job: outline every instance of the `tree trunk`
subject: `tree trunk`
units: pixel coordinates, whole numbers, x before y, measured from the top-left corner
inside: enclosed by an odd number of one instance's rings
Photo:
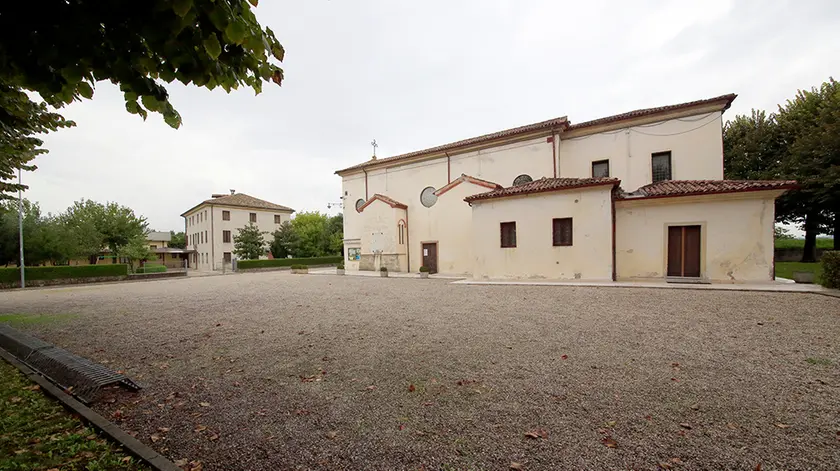
[[[98,257],[97,255],[90,255],[89,258],[89,264],[94,265],[96,264]]]
[[[804,228],[805,232],[805,242],[801,262],[816,262],[816,240],[818,229],[814,214],[810,213],[806,213]]]

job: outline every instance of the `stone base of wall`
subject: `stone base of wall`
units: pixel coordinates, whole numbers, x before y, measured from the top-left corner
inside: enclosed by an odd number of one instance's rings
[[[128,279],[128,276],[111,276],[107,277],[97,277],[75,278],[67,278],[47,280],[26,280],[26,287],[38,287],[62,285],[81,284],[98,283],[107,282],[124,281]],[[0,284],[0,289],[20,288],[20,284],[19,281],[14,283],[8,283]]]
[[[172,271],[170,272],[151,273],[145,274],[130,274],[128,277],[129,280],[134,281],[142,281],[156,279],[166,278],[183,277],[187,276],[187,271]]]
[[[362,254],[359,263],[359,270],[366,271],[376,271],[382,266],[386,267],[389,271],[396,272],[402,272],[406,269],[402,260],[406,256],[401,254],[381,254],[377,255],[371,254]]]

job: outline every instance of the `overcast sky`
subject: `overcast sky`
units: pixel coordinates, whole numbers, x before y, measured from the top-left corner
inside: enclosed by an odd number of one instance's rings
[[[154,113],[145,121],[127,113],[117,88],[108,83],[98,83],[94,99],[65,108],[62,113],[79,125],[46,137],[50,153],[37,159],[38,171],[24,175],[28,198],[39,201],[44,211],[59,212],[80,198],[118,202],[147,217],[152,229],[183,230],[181,213],[214,193],[232,189],[300,210],[327,211],[327,203],[340,201],[341,185],[335,170],[370,159],[372,138],[379,142],[378,155],[389,156],[564,115],[575,123],[635,109],[694,100],[733,92],[739,95],[725,119],[755,108],[773,110],[799,89],[817,85],[840,70],[840,3],[833,1],[670,1],[562,2],[554,0],[428,0],[424,2],[393,0],[263,0],[255,11],[262,25],[272,28],[287,51],[283,87],[267,84],[261,96],[243,88],[230,94],[170,84],[171,101],[183,116],[183,128],[173,131]]]

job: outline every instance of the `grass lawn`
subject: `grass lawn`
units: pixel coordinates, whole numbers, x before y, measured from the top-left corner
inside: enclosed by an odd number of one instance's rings
[[[804,248],[804,239],[775,239],[775,248]],[[823,238],[817,238],[816,245],[818,249],[829,249],[833,248],[833,239],[825,237]]]
[[[67,412],[61,405],[44,395],[38,386],[31,383],[13,366],[0,359],[0,469],[5,471],[56,470],[66,471],[77,470],[97,471],[114,470],[145,470],[150,469],[108,441]]]
[[[812,272],[816,273],[815,283],[819,283],[822,270],[822,265],[818,263],[786,262],[775,262],[775,271],[776,277],[779,277],[789,279],[793,279],[793,272],[797,271],[808,272]]]

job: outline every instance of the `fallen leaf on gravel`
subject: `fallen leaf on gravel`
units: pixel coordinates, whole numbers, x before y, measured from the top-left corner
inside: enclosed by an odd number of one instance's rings
[[[405,429],[405,425],[403,424],[399,424],[398,429],[399,430],[401,431]]]
[[[126,431],[127,434],[135,438],[140,434],[136,431]]]
[[[522,470],[524,469],[522,464],[515,462],[511,462],[509,469],[516,470]]]
[[[616,448],[618,447],[618,443],[611,437],[607,436],[608,437],[605,437],[601,440],[604,445],[609,448]]]
[[[692,426],[688,423],[680,423],[679,425],[684,428],[687,429],[691,430],[692,428]]]
[[[672,465],[669,463],[663,462],[659,462],[658,465],[660,469],[668,470],[673,469],[673,465]]]
[[[694,404],[690,406],[691,409],[696,411],[700,409],[700,405],[698,404]]]
[[[31,385],[33,386],[24,387],[23,389],[27,390],[34,391],[40,390],[40,386],[38,385]]]
[[[678,382],[679,382],[679,379],[678,379],[674,377],[673,378],[672,376],[671,381]]]
[[[432,406],[433,404],[433,402],[425,402],[424,401],[423,406]]]
[[[116,419],[120,419],[123,415],[123,413],[121,409],[117,409],[112,413],[112,417]]]
[[[543,429],[536,429],[525,433],[524,434],[525,437],[533,439],[537,439],[541,438],[543,439],[547,439],[548,435],[547,431]]]
[[[185,459],[174,460],[174,464],[179,467],[183,467],[187,465],[189,460]]]
[[[650,415],[646,415],[645,418],[646,420],[651,421],[652,421],[652,416]]]
[[[566,360],[568,359],[568,355],[567,354],[563,354],[561,357],[562,360]]]
[[[202,463],[199,461],[192,461],[189,463],[191,467],[189,471],[202,471],[203,467]]]
[[[613,420],[614,421],[608,421],[606,422],[606,426],[610,428],[615,427],[615,426],[617,423],[617,422]]]
[[[209,407],[210,405],[210,403],[206,402],[201,402],[198,404],[202,407]]]
[[[309,413],[311,412],[306,409],[298,409],[300,410],[296,410],[295,413],[297,415],[306,415],[311,414]],[[265,415],[265,413],[264,413],[260,415]]]
[[[51,468],[46,471],[60,471],[59,468]]]
[[[172,428],[165,427],[161,427],[157,429],[159,430],[158,431],[162,433],[166,433],[170,431],[171,429]]]
[[[156,434],[152,434],[150,437],[151,441],[154,443],[155,443],[161,440],[161,439],[160,435]]]
[[[671,458],[671,462],[677,464],[683,464],[683,461],[678,457],[673,457],[675,458]]]
[[[410,384],[408,387],[408,391],[411,392],[415,392],[415,388],[416,389],[414,384]]]
[[[335,439],[337,436],[337,432],[335,431],[330,431],[325,434],[325,436],[326,438],[331,439]]]
[[[368,390],[375,390],[377,386],[371,385],[366,388]]]
[[[194,432],[201,432],[206,430],[207,428],[206,426],[200,425],[194,429]]]
[[[785,429],[790,427],[791,426],[783,423],[776,423],[775,426],[779,428]]]
[[[730,422],[726,424],[728,428],[732,429],[733,430],[738,429],[738,425]]]
[[[762,467],[761,463],[758,463],[755,469],[755,471],[761,471]]]
[[[98,438],[96,434],[91,434],[86,437],[87,440],[94,440]]]
[[[207,438],[211,441],[214,441],[218,439],[219,437],[219,435],[214,433]]]
[[[130,456],[126,456],[121,459],[122,462],[127,463],[131,461],[131,457]]]

